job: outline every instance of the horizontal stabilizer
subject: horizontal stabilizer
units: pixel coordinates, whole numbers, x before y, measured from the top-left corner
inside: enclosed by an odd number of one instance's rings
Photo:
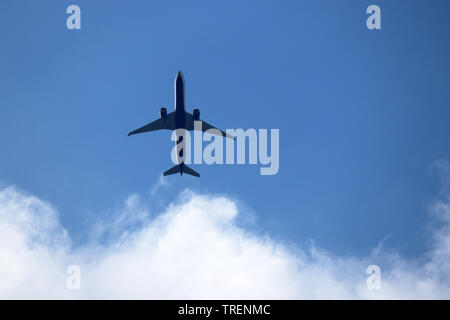
[[[184,173],[188,174],[193,176],[200,177],[200,174],[195,171],[187,166],[183,163],[176,165],[170,169],[164,172],[163,175],[166,176],[171,175],[176,173],[180,173],[181,176]]]

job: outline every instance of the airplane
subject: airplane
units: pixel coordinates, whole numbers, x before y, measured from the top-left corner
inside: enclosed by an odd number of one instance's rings
[[[173,130],[182,129],[192,131],[194,130],[194,121],[202,121],[202,126],[201,127],[203,132],[212,129],[218,130],[222,136],[233,139],[234,137],[200,119],[200,109],[194,109],[192,114],[185,110],[185,84],[184,77],[181,71],[179,71],[176,76],[174,85],[175,99],[175,111],[168,113],[166,108],[160,108],[160,118],[142,127],[128,133],[128,136],[145,132],[160,130]],[[183,154],[185,143],[182,135],[179,136],[176,130],[177,160],[178,164],[163,173],[164,176],[180,173],[181,176],[185,173],[193,176],[200,177],[200,174],[187,166],[184,162]]]

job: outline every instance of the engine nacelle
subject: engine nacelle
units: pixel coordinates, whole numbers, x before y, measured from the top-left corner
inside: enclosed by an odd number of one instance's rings
[[[165,118],[167,115],[167,109],[165,108],[161,108],[160,110],[160,114],[161,118]]]
[[[198,109],[194,109],[193,112],[194,121],[196,121],[200,120],[200,110]]]

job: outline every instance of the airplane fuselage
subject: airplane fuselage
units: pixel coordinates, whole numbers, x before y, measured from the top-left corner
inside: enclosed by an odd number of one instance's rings
[[[183,74],[179,71],[176,77],[174,86],[175,98],[175,123],[176,129],[182,129],[186,129],[185,100],[185,90],[184,79]],[[184,163],[184,154],[185,144],[184,137],[178,134],[178,130],[174,133],[176,134],[177,158],[178,163],[180,164]]]
[[[176,77],[174,86],[175,98],[175,124],[177,129],[186,129],[185,103],[185,90],[184,79],[183,74],[179,70]]]

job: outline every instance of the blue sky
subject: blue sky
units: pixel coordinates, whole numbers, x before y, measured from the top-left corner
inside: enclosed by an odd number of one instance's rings
[[[128,132],[157,118],[161,107],[173,108],[173,81],[177,71],[182,70],[186,80],[186,102],[188,110],[199,107],[203,118],[221,128],[280,128],[280,170],[276,176],[260,176],[258,166],[192,166],[202,174],[201,178],[172,176],[167,179],[170,184],[149,200],[150,206],[168,202],[187,187],[199,193],[223,194],[239,200],[257,218],[252,227],[282,241],[304,244],[311,240],[327,250],[340,254],[366,254],[387,236],[386,244],[409,256],[419,256],[427,247],[428,207],[439,192],[439,180],[431,168],[436,161],[450,159],[449,56],[449,1],[386,1],[132,1],[4,1],[0,1],[0,148],[0,182],[2,186],[14,185],[52,203],[60,213],[62,223],[76,241],[86,241],[86,232],[97,217],[105,217],[132,193],[148,194],[164,170],[172,166],[170,132],[163,132],[127,137]],[[365,10],[369,4],[379,4],[382,14],[382,30],[370,32],[365,25]],[[82,12],[82,30],[67,31],[65,8],[71,4],[80,5]]]

